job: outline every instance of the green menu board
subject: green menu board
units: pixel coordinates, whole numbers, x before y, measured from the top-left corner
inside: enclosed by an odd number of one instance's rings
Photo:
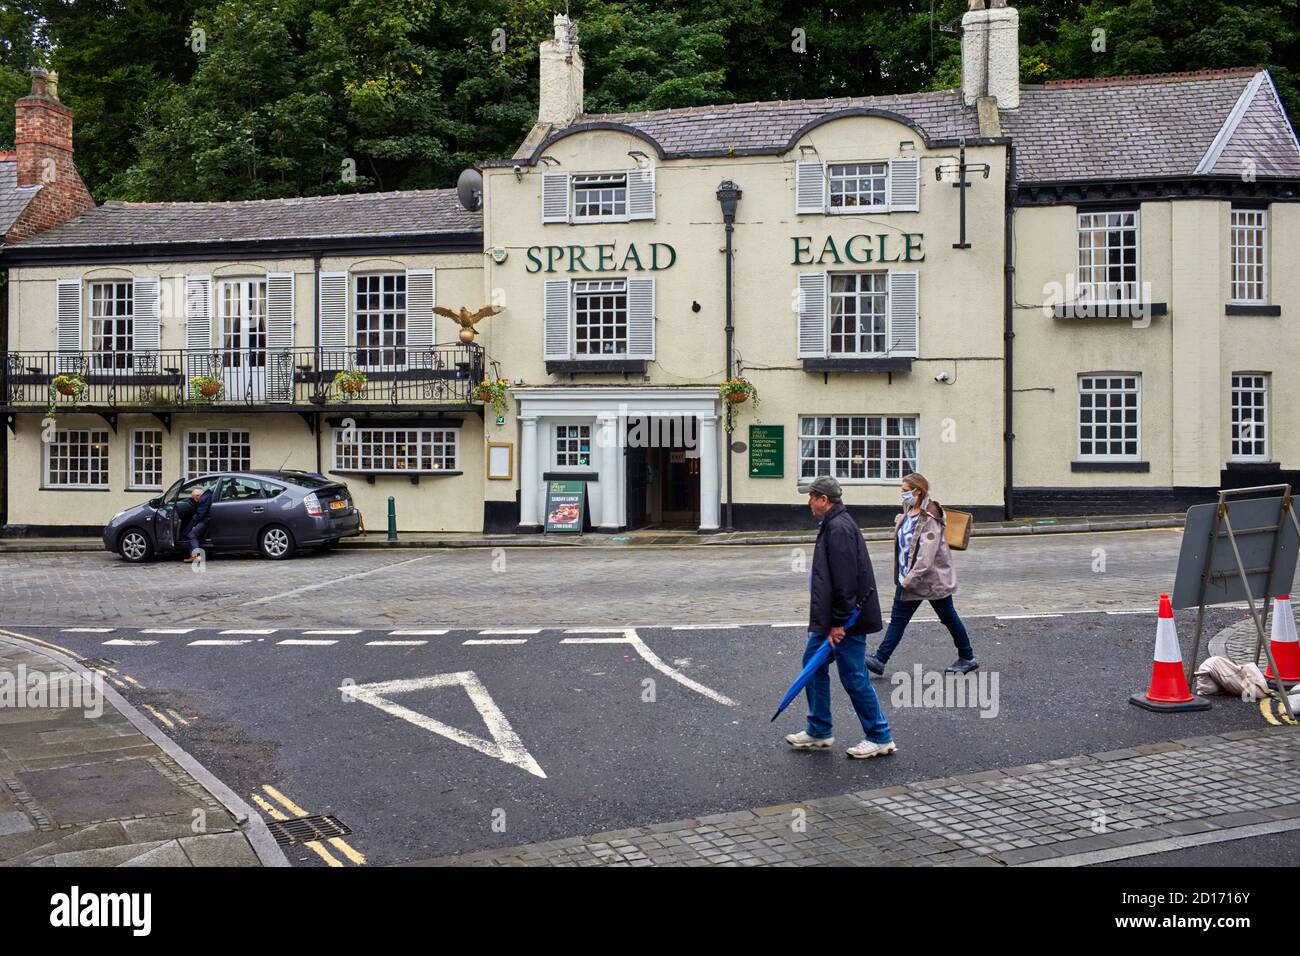
[[[749,477],[770,478],[782,478],[784,474],[784,425],[749,425]]]
[[[585,504],[585,482],[555,480],[548,482],[546,504],[545,532],[581,533],[583,528],[583,520]]]

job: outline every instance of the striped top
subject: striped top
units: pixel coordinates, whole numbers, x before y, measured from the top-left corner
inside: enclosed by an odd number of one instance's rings
[[[919,513],[915,514],[905,513],[899,529],[898,540],[898,583],[902,585],[908,569],[907,562],[910,544],[920,517]]]

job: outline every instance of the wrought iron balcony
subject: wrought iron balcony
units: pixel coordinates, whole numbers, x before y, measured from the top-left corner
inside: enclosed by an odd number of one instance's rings
[[[52,401],[59,410],[164,412],[203,409],[215,411],[247,409],[304,411],[329,408],[401,406],[447,409],[471,403],[484,373],[484,354],[481,346],[456,343],[419,350],[405,348],[276,350],[272,349],[140,351],[128,352],[8,352],[0,372],[0,397],[8,410],[47,408]],[[347,390],[335,379],[341,372],[359,372]],[[76,385],[58,377],[79,377],[85,384],[79,395],[66,394]],[[209,380],[206,390],[195,379]]]

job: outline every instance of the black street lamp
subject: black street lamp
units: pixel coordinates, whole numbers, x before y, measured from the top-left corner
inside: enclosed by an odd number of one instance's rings
[[[718,187],[716,195],[721,207],[725,228],[725,287],[726,379],[730,380],[733,376],[734,327],[733,314],[733,247],[732,243],[737,205],[742,196],[741,188],[732,180],[724,180]],[[733,495],[732,424],[729,415],[726,419],[726,532],[734,531],[733,514]]]

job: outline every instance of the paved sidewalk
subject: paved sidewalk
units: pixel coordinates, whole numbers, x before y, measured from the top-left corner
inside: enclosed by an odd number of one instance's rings
[[[388,541],[383,529],[339,542],[340,550],[409,548],[586,547],[702,547],[743,544],[804,544],[816,541],[816,529],[804,531],[740,531],[701,535],[696,532],[647,529],[615,534],[595,532],[580,535],[504,534],[401,532],[397,541]],[[1025,518],[1007,522],[976,522],[971,532],[974,537],[1037,534],[1053,534],[1182,527],[1184,514],[1155,514],[1087,517]],[[0,537],[0,553],[63,552],[103,552],[103,541],[97,537]],[[864,528],[866,540],[887,540],[893,537],[892,528]]]
[[[289,865],[259,817],[114,692],[83,667],[60,654],[0,637],[0,866],[244,866]]]
[[[417,865],[446,866],[850,865],[859,866],[969,865],[973,866],[1086,865],[1224,840],[1300,829],[1300,796],[1294,789],[1300,765],[1300,731],[1278,727],[1186,739],[911,784],[468,855],[437,858]],[[808,759],[845,759],[837,752],[808,754]]]

